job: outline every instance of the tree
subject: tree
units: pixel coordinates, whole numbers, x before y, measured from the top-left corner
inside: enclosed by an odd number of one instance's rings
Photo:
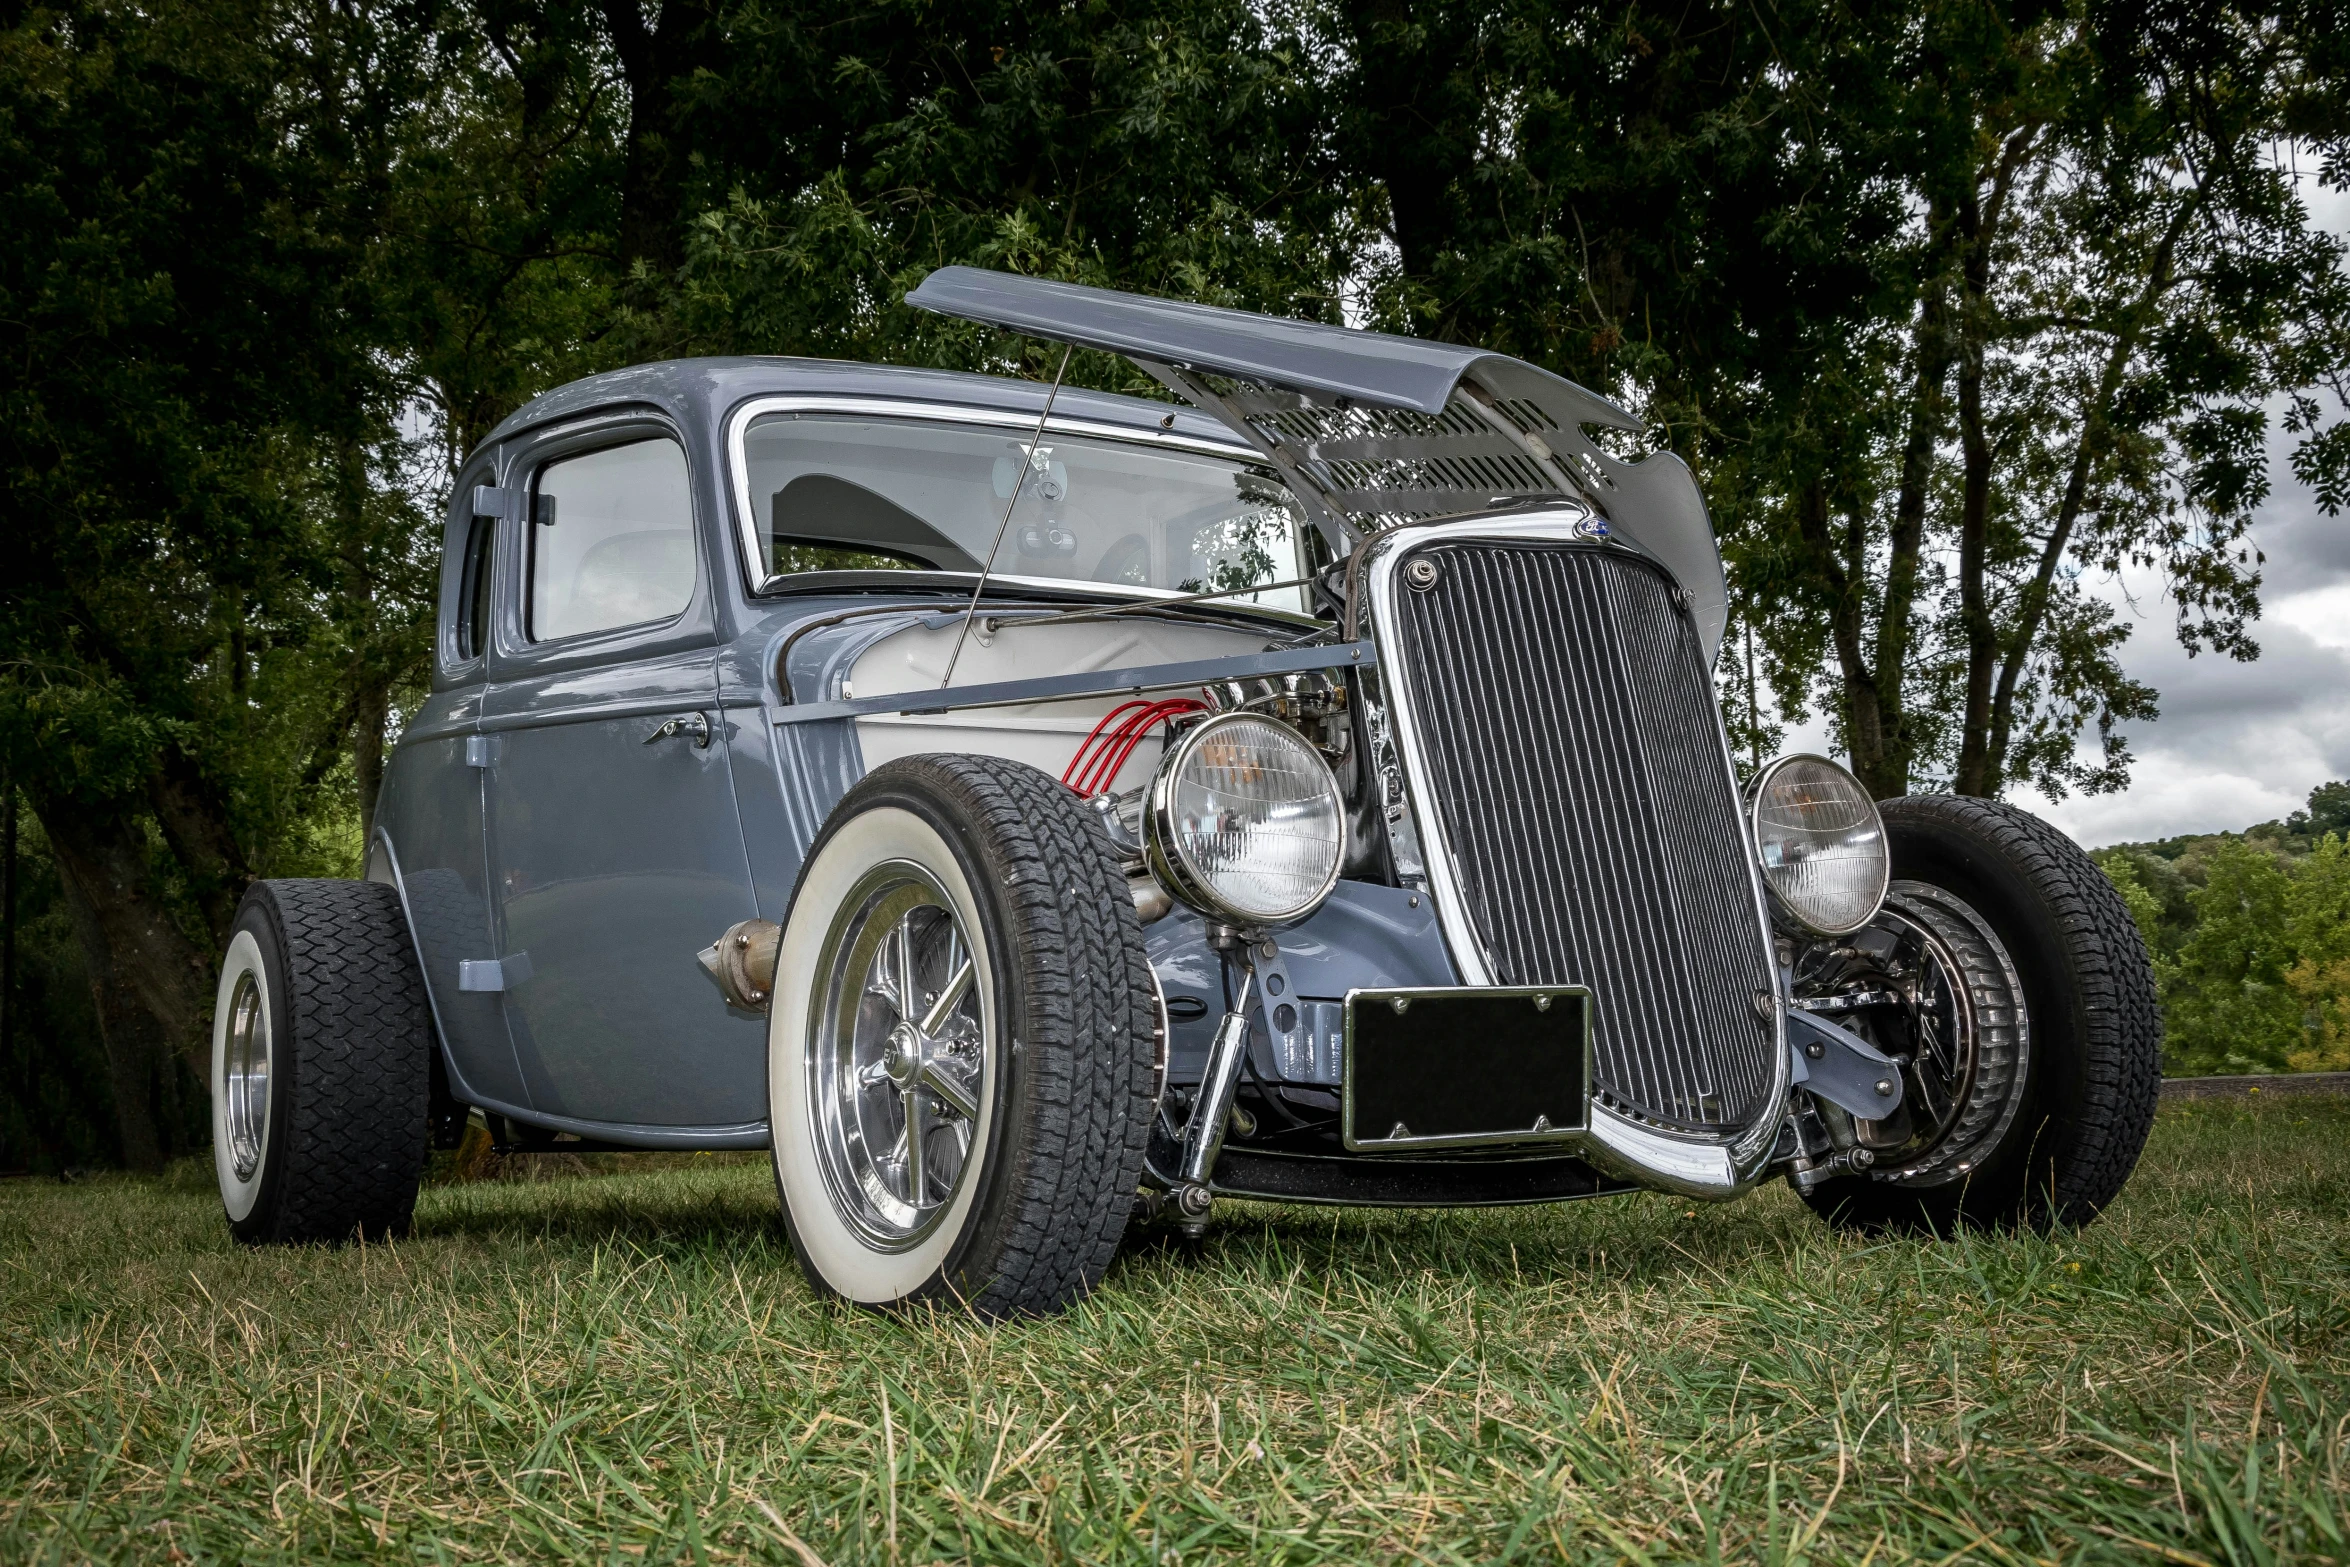
[[[1954,22],[1920,76],[1965,122],[1960,154],[1920,181],[1919,294],[1906,319],[1907,438],[1899,463],[1883,439],[1843,453],[1840,517],[1765,525],[1739,542],[1762,608],[1826,600],[1877,620],[1878,659],[1857,657],[1856,637],[1837,639],[1833,707],[1857,769],[1880,794],[1907,792],[1920,769],[1978,795],[2028,780],[2051,793],[2120,787],[2129,757],[2114,725],[2155,715],[2155,693],[2123,676],[2113,653],[2127,633],[2083,586],[2083,572],[2132,564],[2158,569],[2177,606],[2184,644],[2251,658],[2259,572],[2241,538],[2265,489],[2265,402],[2293,398],[2303,464],[2332,460],[2309,393],[2339,386],[2350,324],[2340,241],[2314,232],[2276,143],[2294,123],[2340,138],[2302,113],[2311,59],[2325,44],[2301,31],[2313,18],[2228,6],[2067,11],[2010,31],[1973,6],[1934,13]],[[1955,438],[1957,462],[1942,494],[1921,505],[1914,458]],[[1781,688],[1801,698],[1811,649],[1778,636]],[[1909,593],[1937,540],[1949,552],[1939,593]],[[2080,760],[2075,738],[2094,723],[2103,755]],[[1912,704],[1901,684],[1913,660],[1926,688]],[[1772,548],[1783,531],[1807,534],[1807,548]]]
[[[0,502],[10,520],[0,598],[0,739],[43,827],[77,933],[108,1061],[121,1151],[131,1164],[151,1168],[175,1151],[197,1055],[215,955],[246,880],[303,864],[299,819],[321,808],[357,724],[361,765],[380,750],[384,715],[364,701],[415,660],[395,605],[415,530],[393,483],[397,389],[383,374],[366,255],[386,155],[381,130],[415,95],[411,83],[368,79],[355,66],[398,71],[414,36],[380,36],[342,56],[304,23],[348,21],[347,12],[284,10],[259,0],[199,0],[152,11],[95,0],[22,13],[0,42],[0,329],[21,372],[0,393]]]
[[[958,261],[1309,316],[1333,316],[1350,234],[1318,125],[1322,110],[1305,40],[1259,9],[1227,0],[1160,0],[1111,12],[979,4],[923,8],[919,27],[899,8],[818,17],[756,3],[730,15],[730,71],[704,95],[726,130],[702,133],[713,148],[704,188],[727,182],[708,210],[694,214],[668,348],[882,357],[964,367],[1022,364],[1036,349],[902,307],[903,295],[934,267]],[[1076,372],[1117,385],[1140,381],[1104,355]]]
[[[2054,792],[2118,787],[2129,763],[2115,725],[2153,714],[2156,694],[2124,676],[2114,655],[2126,631],[2084,586],[2083,574],[2133,563],[2161,573],[2189,647],[2251,657],[2259,568],[2242,535],[2264,488],[2265,407],[2281,397],[2302,473],[2338,505],[2350,436],[2340,417],[2350,313],[2340,240],[2313,232],[2279,144],[2297,137],[2338,181],[2347,130],[2338,3],[2009,6],[1978,0],[1879,6],[1627,7],[1598,18],[1539,5],[1366,0],[1339,8],[1352,174],[1383,194],[1390,257],[1374,294],[1383,324],[1500,346],[1625,397],[1699,470],[1724,539],[1738,612],[1727,697],[1751,746],[1769,729],[1743,678],[1754,648],[1784,710],[1825,699],[1858,772],[1881,795],[1941,784],[1984,795],[2025,780]],[[2094,724],[2103,754],[2082,759],[2075,742]]]

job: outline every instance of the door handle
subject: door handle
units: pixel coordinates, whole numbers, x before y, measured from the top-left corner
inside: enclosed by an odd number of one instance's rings
[[[698,711],[673,716],[660,723],[647,737],[643,744],[650,745],[681,735],[689,737],[696,750],[707,749],[711,743],[712,729],[707,714]]]

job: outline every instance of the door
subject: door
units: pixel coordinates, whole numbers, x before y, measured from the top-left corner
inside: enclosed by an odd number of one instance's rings
[[[462,473],[446,534],[433,692],[409,721],[388,765],[377,815],[377,841],[370,846],[369,878],[400,885],[446,1048],[454,1092],[465,1101],[520,1107],[527,1098],[498,997],[468,986],[495,956],[485,842],[484,750],[479,725],[488,681],[494,610],[501,592],[511,592],[510,538],[501,541],[498,517],[476,514],[470,502],[476,486],[495,482],[485,466]]]
[[[606,427],[529,453],[512,483],[529,485],[519,613],[508,618],[482,725],[490,741],[490,863],[504,1016],[533,1110],[555,1118],[650,1127],[741,1126],[764,1118],[764,1022],[756,1013],[729,1009],[695,954],[756,909],[728,763],[729,740],[716,697],[715,636],[685,451],[670,433],[638,426]]]

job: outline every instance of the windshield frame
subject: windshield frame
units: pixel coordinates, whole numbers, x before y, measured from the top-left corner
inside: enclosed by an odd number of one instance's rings
[[[980,573],[952,570],[763,572],[765,558],[751,495],[746,446],[748,429],[757,418],[778,413],[815,413],[984,426],[1035,434],[1038,418],[1016,410],[940,401],[816,394],[768,394],[746,400],[729,414],[726,432],[727,490],[736,514],[734,531],[741,575],[752,598],[774,597],[796,582],[816,589],[836,585],[858,591],[891,586],[902,576],[908,589],[936,592],[942,580],[973,584]],[[1055,415],[1045,421],[1044,432],[1211,457],[1262,471],[1269,468],[1262,455],[1238,439],[1221,441],[1144,426]],[[985,577],[990,584],[1130,602],[1193,597],[1177,589],[1111,585],[990,570]],[[1217,606],[1294,623],[1315,618],[1297,611],[1241,602],[1236,599]],[[1292,488],[1285,476],[1274,475],[1284,489]]]

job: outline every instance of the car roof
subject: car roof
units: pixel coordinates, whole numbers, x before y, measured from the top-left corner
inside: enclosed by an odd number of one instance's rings
[[[712,428],[733,408],[748,399],[779,394],[811,394],[949,404],[1009,411],[1033,418],[1044,410],[1048,384],[1018,378],[850,361],[776,356],[666,359],[575,380],[534,398],[503,420],[481,444],[485,448],[540,426],[616,405],[651,404],[683,420],[697,416]],[[1212,417],[1182,405],[1063,385],[1053,399],[1053,415],[1152,430],[1164,428],[1184,437],[1245,450],[1229,427]]]

